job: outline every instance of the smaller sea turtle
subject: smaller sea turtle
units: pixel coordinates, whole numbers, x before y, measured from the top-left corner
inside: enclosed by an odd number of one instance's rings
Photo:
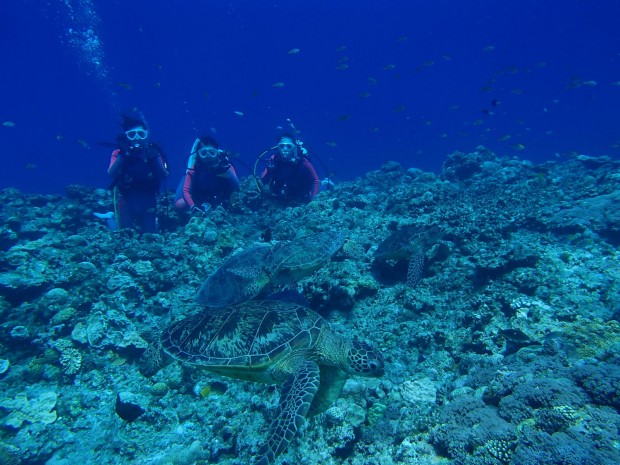
[[[172,325],[163,332],[161,342],[163,349],[177,360],[202,366],[210,372],[234,378],[272,384],[282,384],[279,405],[270,429],[269,438],[261,449],[255,463],[265,465],[272,463],[277,455],[284,451],[303,423],[306,416],[326,409],[339,395],[348,374],[377,377],[384,373],[384,360],[380,353],[365,343],[341,336],[334,332],[327,321],[313,311],[300,305],[279,301],[260,301],[254,300],[232,307],[202,312],[188,317]]]
[[[273,255],[273,265],[271,283],[277,285],[294,283],[308,276],[318,269],[337,251],[344,245],[345,235],[342,231],[325,231],[296,238],[275,248]]]
[[[196,299],[199,304],[209,307],[223,307],[239,303],[256,297],[269,281],[270,277],[269,269],[272,265],[272,247],[266,244],[247,248],[231,256],[214,272],[205,280],[200,289]]]
[[[344,243],[344,233],[337,231],[326,231],[304,236],[273,246],[266,244],[250,247],[233,255],[204,281],[198,293],[197,302],[208,307],[217,308],[235,304],[260,296],[267,287],[294,283],[308,276],[322,266]]]
[[[375,258],[379,260],[394,260],[409,259],[407,278],[407,283],[410,287],[414,287],[419,281],[421,277],[424,265],[424,256],[425,248],[439,237],[440,229],[436,227],[426,228],[422,228],[418,226],[406,226],[392,233],[382,242],[379,245],[374,253]]]

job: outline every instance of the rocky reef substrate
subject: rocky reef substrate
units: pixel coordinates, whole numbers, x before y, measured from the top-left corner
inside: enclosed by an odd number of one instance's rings
[[[179,219],[162,204],[161,235],[139,235],[132,231],[111,232],[93,213],[111,209],[109,192],[71,185],[66,196],[27,195],[9,188],[0,192],[0,464],[239,464],[248,463],[264,440],[279,395],[274,387],[223,378],[175,362],[164,365],[150,346],[164,326],[199,309],[194,299],[202,281],[237,249],[330,229],[344,230],[348,241],[327,265],[294,286],[339,332],[364,339],[383,350],[387,372],[381,379],[349,378],[338,402],[311,420],[279,461],[286,464],[465,464],[469,465],[532,464],[620,464],[620,254],[620,163],[603,157],[579,156],[538,165],[514,158],[501,158],[481,147],[474,152],[450,154],[438,175],[390,163],[352,182],[341,183],[308,205],[286,206],[260,197],[249,178],[228,210],[216,209],[204,218]],[[406,286],[406,259],[377,264],[372,255],[380,241],[398,228],[411,225],[441,228],[441,238],[427,247],[422,278],[413,288]]]

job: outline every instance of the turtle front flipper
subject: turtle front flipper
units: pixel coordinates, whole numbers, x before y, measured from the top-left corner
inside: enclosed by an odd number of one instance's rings
[[[257,465],[270,465],[280,453],[285,450],[303,423],[314,397],[318,390],[320,383],[320,371],[318,365],[312,361],[305,361],[296,372],[291,375],[283,385],[276,417],[270,427],[270,436],[267,442],[261,449],[255,463]]]
[[[422,274],[424,266],[424,260],[425,256],[422,250],[418,250],[410,259],[408,266],[407,281],[407,285],[410,287],[414,287],[420,281]]]

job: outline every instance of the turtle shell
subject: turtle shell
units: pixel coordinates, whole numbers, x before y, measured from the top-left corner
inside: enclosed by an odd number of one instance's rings
[[[164,331],[161,339],[162,347],[175,358],[188,363],[204,366],[211,371],[232,377],[266,382],[281,381],[277,379],[270,379],[270,374],[264,372],[276,362],[290,363],[282,360],[303,360],[316,345],[320,332],[329,327],[327,322],[319,315],[306,307],[281,301],[255,300],[230,307],[200,312],[173,324]],[[293,352],[299,352],[300,357],[286,357]]]
[[[318,269],[338,250],[344,245],[345,235],[342,231],[325,231],[297,238],[289,242],[280,245],[274,250],[273,257],[272,284],[284,284],[293,283],[309,275]]]
[[[237,253],[231,257],[204,281],[199,291],[196,299],[199,304],[209,307],[223,307],[236,304],[254,297],[268,284],[272,266],[272,248],[268,245],[265,244],[251,247]]]

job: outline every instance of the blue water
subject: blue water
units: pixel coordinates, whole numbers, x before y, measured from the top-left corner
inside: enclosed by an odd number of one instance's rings
[[[502,156],[516,156],[539,162],[572,152],[619,157],[620,59],[619,2],[611,0],[593,2],[584,0],[499,2],[495,0],[395,1],[214,1],[182,0],[177,2],[33,0],[0,4],[2,57],[0,121],[1,187],[16,187],[27,192],[62,193],[69,183],[106,188],[110,149],[97,145],[115,140],[120,112],[137,106],[146,116],[154,138],[162,142],[172,166],[171,189],[181,175],[194,137],[213,130],[223,147],[241,153],[237,165],[240,175],[250,174],[240,163],[252,165],[257,155],[274,143],[276,126],[291,118],[314,155],[313,159],[321,177],[331,170],[336,180],[352,179],[390,159],[427,170],[439,170],[446,155],[454,150],[469,151],[482,144]]]

